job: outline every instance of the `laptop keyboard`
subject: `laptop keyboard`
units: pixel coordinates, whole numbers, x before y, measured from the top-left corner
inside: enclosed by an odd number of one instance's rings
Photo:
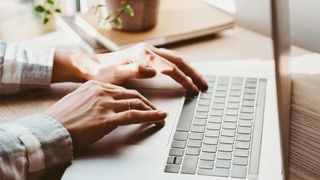
[[[164,171],[168,173],[195,174],[199,175],[241,178],[245,178],[249,175],[258,175],[261,141],[263,122],[263,117],[266,89],[266,79],[238,77],[226,77],[206,76],[209,86],[207,91],[199,93],[198,96],[187,96],[176,128]]]

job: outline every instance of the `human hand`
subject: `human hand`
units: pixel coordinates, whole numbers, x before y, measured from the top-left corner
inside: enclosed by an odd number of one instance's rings
[[[165,49],[160,49],[144,43],[142,43],[127,49],[110,53],[90,55],[81,53],[73,54],[70,59],[71,59],[72,66],[76,67],[76,74],[79,79],[88,80],[92,79],[119,85],[127,80],[135,78],[150,78],[155,76],[158,71],[169,76],[182,85],[186,89],[197,93],[199,90],[204,90],[207,88],[207,84],[204,78],[186,61],[179,56],[176,52]],[[63,71],[60,67],[61,75],[73,71],[67,70]]]
[[[95,142],[119,126],[140,123],[160,123],[164,126],[164,120],[167,114],[164,112],[159,111],[143,96],[135,90],[130,90],[117,86],[96,81],[88,81],[73,92],[67,95],[44,112],[49,116],[59,121],[69,132],[73,142],[73,146],[76,151]]]

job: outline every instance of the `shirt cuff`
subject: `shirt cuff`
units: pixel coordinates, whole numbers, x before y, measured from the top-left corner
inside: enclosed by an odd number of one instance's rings
[[[54,55],[54,48],[49,47],[45,46],[41,46],[29,43],[8,43],[0,42],[0,94],[14,94],[26,90],[37,88],[47,88],[51,81],[53,63]]]
[[[73,159],[73,150],[72,141],[70,135],[66,129],[58,122],[54,119],[46,115],[42,114],[38,114],[27,117],[18,120],[13,123],[8,123],[2,128],[7,131],[17,136],[19,140],[23,143],[26,148],[29,167],[28,169],[29,173],[34,173],[48,169],[53,168],[58,165],[65,164],[69,162]]]

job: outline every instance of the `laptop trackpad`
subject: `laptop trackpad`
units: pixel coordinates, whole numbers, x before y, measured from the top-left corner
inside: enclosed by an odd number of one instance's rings
[[[164,111],[168,113],[166,120],[166,125],[162,128],[157,127],[153,124],[141,124],[125,126],[119,127],[96,143],[90,148],[91,153],[94,151],[101,151],[106,155],[106,150],[117,149],[122,146],[131,145],[154,146],[163,147],[167,146],[171,133],[176,121],[179,117],[182,108],[183,102],[183,98],[184,92],[175,90],[163,90],[150,89],[146,90],[138,90],[146,97],[160,110]]]

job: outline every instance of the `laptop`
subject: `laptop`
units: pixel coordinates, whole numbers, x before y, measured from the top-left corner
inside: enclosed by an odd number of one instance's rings
[[[290,47],[288,28],[288,2],[272,0],[272,27],[274,47],[274,61],[248,60],[192,64],[195,68],[204,74],[209,84],[209,89],[195,96],[190,95],[180,88],[172,80],[165,76],[159,76],[155,79],[130,81],[126,86],[136,88],[160,109],[169,113],[165,127],[161,128],[149,124],[120,127],[93,145],[87,150],[74,159],[72,163],[66,170],[62,179],[119,179],[124,180],[128,179],[177,180],[182,179],[186,180],[264,179],[285,179],[286,156],[281,155],[286,153],[288,113],[290,100],[290,79],[288,75],[287,57]]]

